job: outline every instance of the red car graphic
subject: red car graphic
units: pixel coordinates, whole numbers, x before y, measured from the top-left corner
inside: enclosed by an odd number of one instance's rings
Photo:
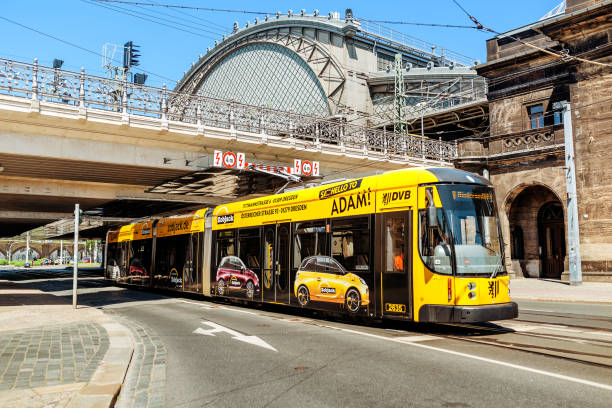
[[[259,293],[259,280],[256,274],[245,266],[241,259],[235,256],[226,256],[221,261],[218,266],[216,278],[217,285],[217,294],[222,296],[233,290],[238,290],[245,291],[247,297],[251,298],[257,293]]]

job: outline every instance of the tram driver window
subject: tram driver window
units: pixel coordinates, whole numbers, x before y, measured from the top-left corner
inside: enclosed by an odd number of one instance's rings
[[[450,232],[448,229],[448,224],[445,219],[444,211],[441,209],[437,209],[437,225],[429,225],[427,209],[419,210],[419,230],[420,236],[419,245],[419,249],[422,259],[429,269],[444,274],[452,274],[451,257],[451,243]],[[467,230],[471,228],[469,224],[464,224]]]

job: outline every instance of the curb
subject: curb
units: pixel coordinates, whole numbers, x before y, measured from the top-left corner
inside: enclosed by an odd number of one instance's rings
[[[578,299],[556,298],[550,298],[534,296],[535,297],[521,297],[512,295],[511,300],[533,301],[552,302],[559,302],[576,303],[591,304],[610,305],[612,304],[612,300],[590,300]]]
[[[126,327],[119,323],[115,322],[108,322],[104,323],[100,323],[108,333],[110,342],[109,347],[102,361],[88,383],[78,391],[65,407],[71,408],[86,407],[105,408],[114,406],[126,376],[134,351],[134,342],[131,335]]]

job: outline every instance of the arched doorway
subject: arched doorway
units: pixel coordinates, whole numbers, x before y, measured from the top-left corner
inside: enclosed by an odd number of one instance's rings
[[[509,224],[510,255],[512,263],[512,267],[517,275],[536,278],[560,278],[564,268],[565,254],[565,225],[563,205],[556,194],[550,189],[541,185],[531,185],[518,187],[514,193],[509,196],[506,202],[506,208]]]
[[[542,276],[548,278],[560,278],[564,270],[565,250],[565,229],[563,207],[559,201],[547,203],[540,208],[538,215],[539,243],[541,250]]]

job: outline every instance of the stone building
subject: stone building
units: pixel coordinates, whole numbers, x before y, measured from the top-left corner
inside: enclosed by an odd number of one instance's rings
[[[488,79],[489,129],[475,129],[471,136],[460,139],[458,167],[481,173],[488,173],[496,189],[506,247],[507,264],[516,276],[568,279],[567,204],[563,111],[564,102],[570,102],[574,142],[579,225],[583,280],[612,280],[612,195],[610,188],[612,171],[612,0],[567,0],[564,12],[497,36],[487,41],[487,62],[474,67],[478,74]]]

